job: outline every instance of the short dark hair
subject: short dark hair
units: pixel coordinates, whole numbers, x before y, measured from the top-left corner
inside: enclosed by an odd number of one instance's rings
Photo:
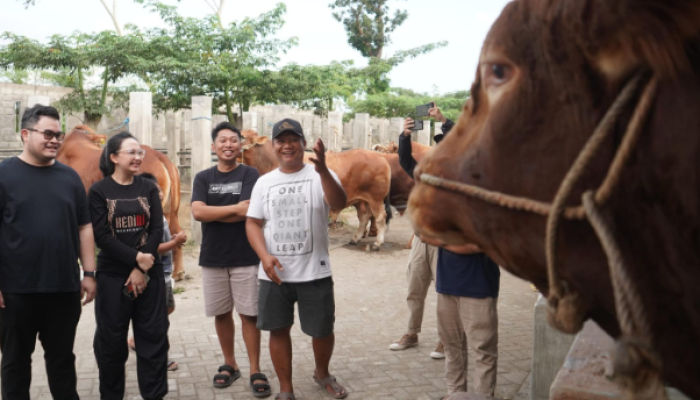
[[[38,104],[30,108],[25,109],[21,121],[21,129],[29,129],[34,127],[38,122],[41,116],[46,116],[60,121],[60,116],[56,108],[50,106],[46,106]]]
[[[117,155],[122,145],[123,141],[130,138],[138,141],[132,134],[127,131],[122,131],[109,139],[106,144],[99,162],[99,168],[105,178],[112,175],[115,170],[115,166],[110,157],[111,154]]]
[[[232,131],[236,133],[240,141],[242,137],[240,130],[234,126],[234,125],[227,121],[225,121],[216,125],[216,126],[212,131],[211,135],[212,137],[212,141],[215,142],[218,135],[221,130],[223,130],[227,129]]]
[[[143,177],[142,178],[150,180],[158,184],[158,181],[156,177],[152,174],[148,172],[144,172],[139,175],[139,176]]]

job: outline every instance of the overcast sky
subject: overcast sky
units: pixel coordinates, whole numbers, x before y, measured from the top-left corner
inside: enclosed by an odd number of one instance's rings
[[[408,88],[419,92],[444,93],[468,89],[474,77],[480,49],[489,28],[509,0],[390,0],[390,9],[407,9],[409,16],[405,23],[392,34],[392,43],[385,48],[385,55],[391,55],[394,51],[408,49],[424,44],[445,40],[449,42],[449,46],[406,62],[393,70],[391,74],[392,86]],[[298,37],[299,45],[289,51],[282,59],[279,66],[292,61],[301,64],[327,64],[334,60],[355,60],[356,65],[367,64],[358,52],[349,45],[342,24],[335,20],[328,5],[332,0],[287,0],[286,24],[278,33],[279,38]],[[99,0],[36,0],[36,5],[25,9],[20,0],[0,0],[0,32],[9,31],[43,41],[53,34],[69,34],[75,31],[92,32],[115,29],[111,19]],[[224,24],[247,17],[254,17],[273,8],[280,0],[226,0],[223,16]],[[121,26],[130,23],[143,27],[161,25],[160,19],[131,0],[117,0],[117,18]],[[182,16],[201,17],[212,12],[203,0],[164,0],[169,4],[177,4]],[[111,5],[113,0],[105,0]]]

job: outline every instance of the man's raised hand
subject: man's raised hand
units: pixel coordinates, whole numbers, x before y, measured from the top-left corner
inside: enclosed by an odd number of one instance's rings
[[[315,158],[309,158],[309,162],[310,161],[314,163],[316,172],[320,173],[327,172],[328,168],[326,164],[325,155],[325,147],[320,137],[316,142],[315,146],[312,148],[315,154]]]

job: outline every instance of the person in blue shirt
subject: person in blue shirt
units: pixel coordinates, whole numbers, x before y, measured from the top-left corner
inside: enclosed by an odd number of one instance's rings
[[[449,246],[439,249],[436,272],[437,310],[438,333],[444,347],[445,355],[445,376],[449,394],[460,392],[467,392],[468,347],[471,347],[476,357],[473,380],[474,391],[479,394],[493,396],[495,391],[498,353],[498,324],[497,301],[500,284],[500,267],[475,245],[468,244],[460,246]]]

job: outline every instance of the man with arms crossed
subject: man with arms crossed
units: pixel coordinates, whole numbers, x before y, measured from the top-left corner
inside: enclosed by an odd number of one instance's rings
[[[94,277],[95,266],[94,241],[86,193],[82,181],[75,170],[54,160],[66,134],[60,131],[59,114],[55,108],[37,105],[24,111],[21,122],[22,154],[0,163],[0,332],[2,399],[28,400],[31,380],[31,358],[38,335],[44,349],[49,388],[53,398],[67,400],[79,399],[73,349],[76,331],[81,312],[81,299],[85,296],[84,305],[94,300],[96,288]],[[78,257],[82,263],[85,276],[81,283]]]
[[[301,125],[295,120],[285,119],[274,125],[272,134],[273,148],[280,166],[259,179],[252,193],[246,228],[249,240],[261,260],[258,328],[270,332],[270,350],[272,361],[280,381],[280,392],[276,398],[280,400],[295,400],[292,382],[292,347],[290,331],[294,321],[294,302],[298,303],[301,330],[312,338],[315,361],[314,381],[330,396],[338,399],[347,397],[346,391],[329,372],[329,365],[334,346],[334,334],[335,308],[328,247],[329,243],[327,222],[330,208],[341,209],[345,207],[347,197],[336,174],[326,166],[323,142],[319,139],[314,147],[315,158],[310,159],[315,166],[304,163],[304,150],[306,143]]]
[[[241,376],[234,354],[234,323],[232,313],[234,305],[241,318],[243,338],[247,349],[250,365],[250,387],[256,397],[270,396],[271,392],[266,376],[260,372],[259,358],[260,352],[260,332],[256,326],[258,310],[258,283],[257,276],[259,259],[248,242],[245,230],[245,222],[250,196],[259,175],[256,169],[236,162],[241,152],[241,132],[229,122],[221,122],[212,131],[212,148],[219,160],[217,165],[197,174],[193,183],[192,210],[194,218],[202,223],[202,240],[200,256],[206,315],[215,317],[215,326],[225,361],[213,379],[213,385],[219,388],[228,387]]]

